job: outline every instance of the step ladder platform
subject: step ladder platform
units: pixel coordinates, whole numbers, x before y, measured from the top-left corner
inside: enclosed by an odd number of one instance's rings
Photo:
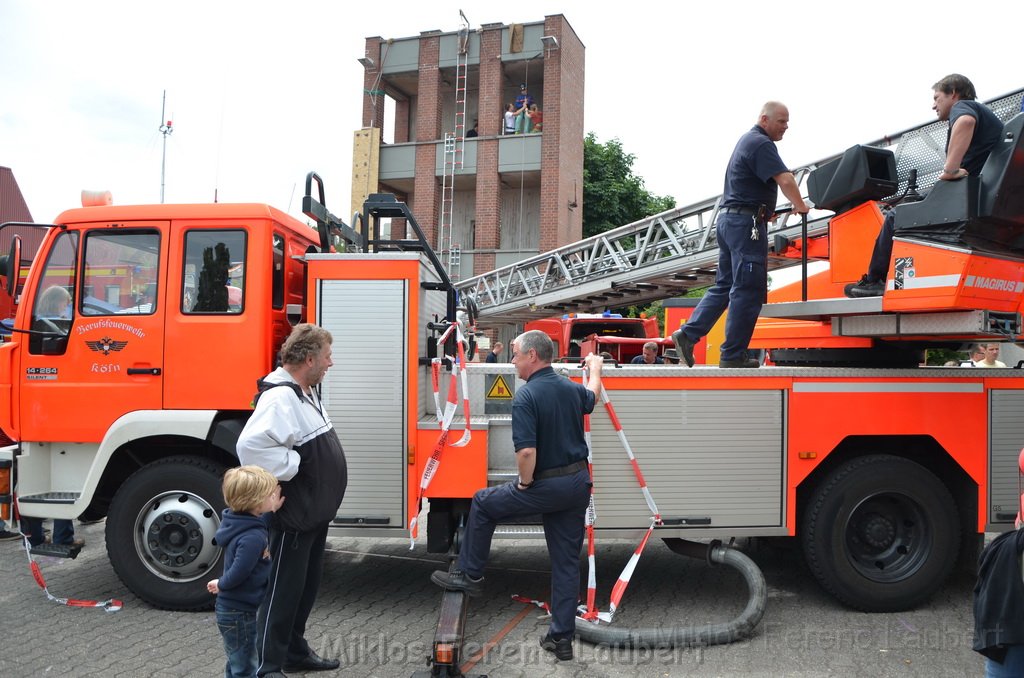
[[[60,558],[68,558],[73,559],[77,558],[83,547],[81,544],[62,544],[44,543],[30,548],[30,554],[34,556],[44,556]]]
[[[1022,330],[1021,313],[973,309],[954,309],[935,311],[903,312],[883,311],[883,297],[865,298],[836,298],[799,302],[782,302],[763,305],[760,316],[766,318],[827,322],[831,324],[833,336],[868,337],[890,337],[927,335],[943,336],[1003,338],[1020,334]]]
[[[762,308],[760,317],[802,320],[828,320],[836,316],[872,314],[882,313],[882,296],[861,298],[847,298],[843,297],[802,301],[771,303],[765,304]]]

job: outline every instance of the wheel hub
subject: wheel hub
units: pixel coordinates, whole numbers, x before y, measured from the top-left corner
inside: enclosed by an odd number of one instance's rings
[[[152,573],[166,580],[177,582],[192,581],[206,574],[218,560],[219,548],[212,541],[220,522],[215,510],[203,498],[191,493],[182,491],[164,492],[153,498],[140,513],[136,520],[135,545],[143,563]]]
[[[846,542],[849,561],[857,571],[870,580],[883,583],[890,583],[900,581],[918,570],[927,559],[931,548],[931,538],[927,530],[922,527],[926,524],[920,504],[908,495],[900,493],[880,493],[866,499],[852,511],[846,526]]]
[[[890,517],[879,514],[873,513],[861,524],[861,538],[868,547],[881,551],[889,547],[895,539],[897,531],[893,521]]]
[[[152,554],[160,563],[169,566],[181,567],[194,561],[201,551],[203,535],[201,526],[187,514],[176,511],[163,513],[159,520],[153,522],[150,526],[147,540]]]

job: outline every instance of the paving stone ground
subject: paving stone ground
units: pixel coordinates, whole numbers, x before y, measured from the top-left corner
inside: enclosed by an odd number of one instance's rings
[[[983,673],[982,659],[971,651],[973,575],[959,571],[928,605],[912,611],[888,614],[865,614],[842,607],[818,587],[795,549],[769,547],[750,554],[765,573],[769,594],[765,616],[752,638],[729,646],[650,651],[617,650],[576,643],[576,661],[559,663],[538,648],[538,639],[547,626],[540,610],[531,607],[471,670],[494,677],[547,676],[599,678],[606,676],[929,676],[977,676]],[[75,561],[37,558],[53,595],[95,599],[120,598],[126,603],[120,612],[65,607],[49,601],[33,580],[23,550],[17,542],[0,542],[0,605],[5,616],[0,674],[4,678],[47,676],[183,677],[223,675],[223,652],[212,612],[182,613],[156,610],[129,593],[114,573],[106,557],[102,523],[77,527],[88,544]],[[306,636],[318,653],[342,658],[343,669],[329,675],[392,678],[425,668],[441,593],[429,580],[430,571],[446,566],[441,557],[426,553],[423,544],[409,552],[407,541],[330,538],[321,593]],[[636,571],[614,623],[622,627],[701,624],[731,619],[745,605],[745,586],[737,573],[673,554],[652,539]],[[541,540],[496,541],[483,598],[472,599],[467,624],[467,656],[471,656],[520,616],[525,606],[510,599],[511,594],[547,598],[547,555]],[[598,547],[599,600],[606,607],[609,590],[635,545],[611,541]]]

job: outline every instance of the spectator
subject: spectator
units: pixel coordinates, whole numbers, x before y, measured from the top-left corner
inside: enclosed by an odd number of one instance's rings
[[[478,137],[479,133],[478,132],[478,121],[474,119],[472,128],[466,133],[466,138],[473,138]]]
[[[533,132],[541,132],[542,130],[543,116],[541,111],[536,104],[532,104],[529,109],[528,116],[529,114],[530,123]]]
[[[1021,557],[1024,550],[1024,530],[1019,529],[1004,533],[995,538],[982,552],[979,559],[978,578],[974,591],[974,637],[972,649],[985,656],[985,678],[1018,678],[1024,674],[1024,582],[1021,570]]]
[[[255,634],[258,608],[265,594],[271,569],[271,562],[268,547],[268,514],[277,511],[284,501],[276,478],[264,468],[250,465],[228,469],[223,478],[223,495],[228,508],[223,510],[221,523],[215,535],[215,541],[224,551],[224,569],[221,577],[207,582],[208,591],[217,596],[215,607],[217,624],[223,639],[227,660],[224,673],[227,678],[248,678],[257,676],[257,660]]]
[[[19,539],[21,535],[18,533],[7,529],[7,525],[4,520],[0,520],[0,541],[5,541]]]
[[[974,360],[974,366],[981,368],[1004,368],[1007,366],[998,359],[1000,348],[999,343],[988,343],[978,345],[983,352],[980,360]]]
[[[511,135],[516,133],[516,115],[515,113],[516,109],[514,103],[508,103],[506,107],[503,120],[503,133],[506,135]]]
[[[495,363],[499,362],[499,357],[504,347],[503,343],[500,341],[495,341],[491,350],[485,358],[485,363]]]
[[[303,635],[319,588],[328,527],[336,515],[347,486],[347,466],[341,444],[316,388],[332,364],[331,333],[315,325],[305,323],[296,325],[280,350],[280,367],[259,381],[254,410],[237,441],[237,456],[242,464],[255,464],[268,470],[281,482],[282,494],[287,500],[270,522],[270,548],[274,564],[267,592],[257,616],[258,675],[338,669],[340,661],[318,657]]]
[[[83,539],[75,538],[73,521],[64,519],[54,519],[53,528],[52,543],[57,545],[82,547],[85,543]],[[28,537],[30,546],[35,547],[51,541],[47,536],[43,524],[44,518],[21,516],[21,531]]]
[[[658,345],[654,342],[646,342],[643,346],[642,353],[636,356],[631,360],[631,364],[663,364],[664,361],[662,357],[658,355]]]
[[[535,103],[533,97],[527,91],[527,85],[524,83],[520,85],[520,93],[515,100],[514,104],[516,113],[515,130],[516,135],[530,132],[530,118],[528,114],[531,106]]]

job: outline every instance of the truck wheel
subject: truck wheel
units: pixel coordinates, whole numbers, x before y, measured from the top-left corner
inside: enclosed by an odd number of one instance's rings
[[[898,611],[914,607],[930,598],[949,576],[955,564],[960,538],[960,525],[954,500],[942,482],[922,466],[906,459],[885,455],[875,455],[851,460],[833,471],[814,492],[806,509],[802,538],[807,563],[821,586],[842,602],[856,609],[874,612]]]
[[[159,608],[178,610],[197,610],[211,608],[215,599],[206,589],[207,580],[218,577],[221,566],[221,549],[212,543],[224,505],[220,482],[226,468],[212,461],[193,457],[171,457],[154,462],[137,471],[119,488],[112,501],[106,524],[106,541],[108,557],[121,580],[138,597]]]

